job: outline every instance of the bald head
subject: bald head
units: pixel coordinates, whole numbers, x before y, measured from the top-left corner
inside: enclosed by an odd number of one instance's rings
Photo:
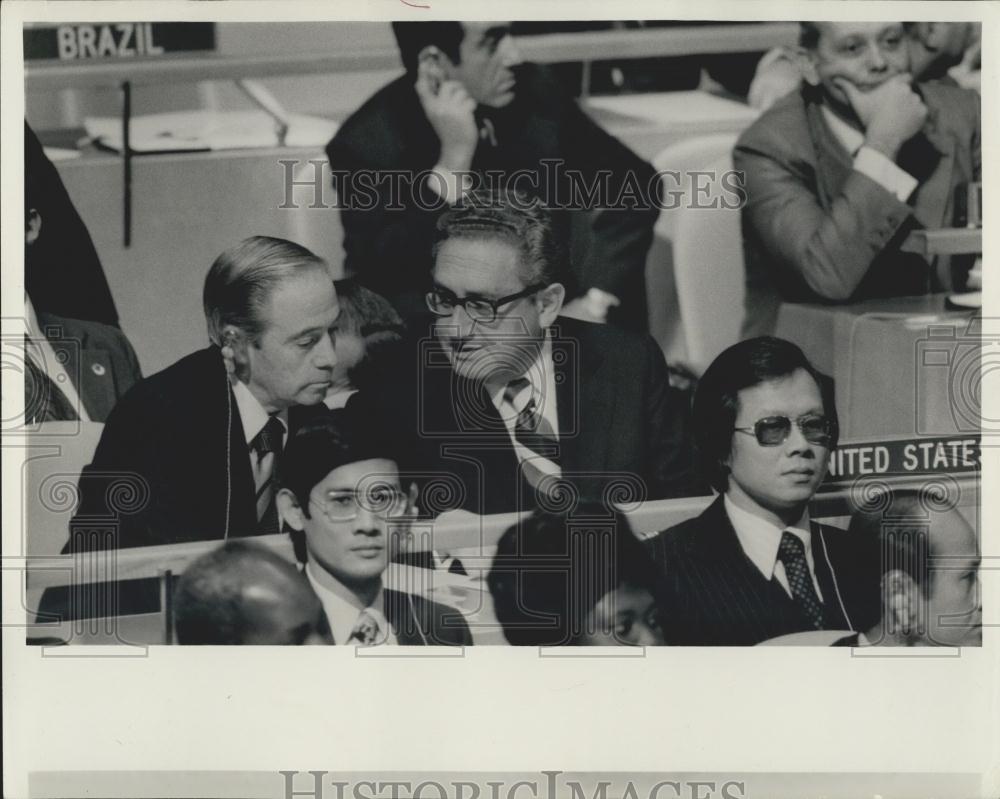
[[[242,541],[231,541],[193,561],[180,579],[175,596],[175,626],[178,643],[218,645],[242,644],[271,645],[331,643],[328,628],[321,604],[305,577],[290,563],[269,549]]]

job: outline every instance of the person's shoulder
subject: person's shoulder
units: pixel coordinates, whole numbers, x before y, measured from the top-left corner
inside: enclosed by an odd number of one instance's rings
[[[974,125],[979,123],[981,96],[973,90],[940,81],[931,81],[919,84],[919,89],[925,103],[940,123],[952,125]]]
[[[554,341],[567,340],[580,342],[581,346],[593,346],[615,351],[623,356],[642,351],[655,343],[650,336],[629,331],[610,324],[602,324],[584,321],[569,317],[559,316],[551,328]]]
[[[783,149],[795,144],[800,139],[809,135],[806,95],[805,90],[797,90],[791,92],[778,100],[758,117],[739,137],[736,144],[736,151],[745,150],[754,150]]]
[[[419,108],[419,102],[408,73],[381,88],[348,117],[340,126],[327,147],[327,152],[333,167],[338,167],[334,160],[344,151],[367,154],[379,153],[386,158],[396,153],[402,136],[406,135],[405,125],[413,123],[411,118]]]
[[[418,594],[405,592],[386,588],[386,604],[409,604],[421,629],[422,636],[428,645],[472,645],[472,638],[468,625],[460,611],[451,606],[431,600]]]
[[[153,406],[160,409],[170,406],[179,407],[196,407],[204,402],[205,397],[210,391],[209,383],[214,379],[218,379],[220,387],[228,380],[222,360],[216,348],[208,347],[185,356],[170,366],[137,382],[119,401],[112,413],[112,417],[118,417],[130,411],[136,411],[144,407]]]
[[[675,557],[694,557],[702,549],[700,545],[706,541],[705,535],[706,531],[727,523],[721,497],[714,500],[700,512],[681,522],[667,528],[648,539],[647,544],[650,549]]]

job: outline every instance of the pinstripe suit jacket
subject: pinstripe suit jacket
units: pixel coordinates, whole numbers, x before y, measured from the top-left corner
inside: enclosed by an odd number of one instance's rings
[[[742,549],[720,497],[699,516],[667,530],[650,539],[647,546],[664,573],[664,630],[668,644],[714,646],[753,645],[774,637],[813,629],[810,621],[775,579],[766,579]],[[844,530],[812,523],[812,542],[816,575],[823,595],[824,629],[864,629],[878,617],[878,550],[869,542],[850,539]]]

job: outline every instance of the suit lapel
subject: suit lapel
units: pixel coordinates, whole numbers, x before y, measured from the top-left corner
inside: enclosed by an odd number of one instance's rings
[[[597,347],[587,347],[585,328],[561,317],[553,328],[553,366],[555,373],[560,446],[560,462],[564,472],[598,471],[606,467],[609,439],[606,431],[615,411],[614,382],[606,379],[602,371],[605,365],[603,354]]]
[[[853,162],[851,156],[841,144],[824,120],[819,102],[815,101],[807,91],[806,110],[807,122],[810,129],[810,138],[815,144],[817,189],[823,208],[829,208],[853,170]]]

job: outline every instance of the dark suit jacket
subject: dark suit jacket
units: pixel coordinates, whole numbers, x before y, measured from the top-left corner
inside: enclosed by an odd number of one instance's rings
[[[664,628],[667,644],[712,646],[751,645],[782,635],[814,629],[810,621],[777,581],[766,579],[743,551],[723,504],[721,496],[699,516],[662,532],[648,541],[649,550],[664,572]],[[852,540],[845,531],[813,523],[812,546],[816,574],[822,593],[825,618],[824,629],[856,629],[873,623],[881,609],[869,605],[872,596],[879,597],[867,582],[877,578],[879,552],[872,542]],[[838,596],[842,599],[849,619],[843,613]]]
[[[537,193],[551,206],[571,207],[567,170],[577,170],[587,187],[607,174],[608,194],[614,202],[628,179],[639,197],[636,210],[603,210],[592,219],[590,240],[579,249],[575,274],[581,291],[594,286],[616,294],[624,300],[635,299],[643,287],[644,264],[658,212],[655,201],[658,184],[653,168],[592,121],[543,68],[530,64],[516,68],[516,98],[506,109],[480,109],[494,124],[498,147],[482,139],[470,169],[481,177],[489,170],[500,170],[506,176],[523,169],[536,176]],[[345,122],[326,148],[341,203],[359,202],[365,210],[342,210],[347,272],[358,275],[364,284],[387,297],[422,293],[428,288],[435,223],[447,206],[427,184],[426,176],[416,181],[413,176],[436,165],[441,145],[416,95],[411,76],[404,75],[381,89]],[[391,181],[380,184],[368,171],[404,170],[398,198],[390,189]],[[557,173],[554,162],[545,167],[543,159],[560,159],[564,164]],[[637,322],[645,326],[645,309],[634,306],[631,312],[643,315]],[[401,205],[399,210],[386,210],[392,196]],[[350,175],[353,180],[339,180],[338,170]],[[530,182],[523,176],[516,185],[526,188]],[[592,203],[582,206],[586,211],[599,206]]]
[[[125,395],[109,416],[92,462],[83,472],[80,482],[81,502],[71,525],[69,549],[143,546],[216,539],[257,534],[254,482],[239,412],[218,348],[208,347],[185,357],[156,375],[146,378]],[[288,416],[291,436],[304,417],[322,410],[292,407]],[[114,540],[92,541],[86,532],[117,530]]]
[[[463,616],[458,610],[429,600],[415,594],[386,589],[383,594],[386,617],[395,631],[399,646],[468,646],[473,644],[471,633]]]
[[[25,174],[31,176],[34,197],[32,201],[42,218],[42,232],[38,240],[25,251],[25,287],[37,311],[44,311],[69,317],[117,326],[118,316],[101,263],[89,233],[78,213],[55,167],[45,154],[42,145],[35,134],[25,121],[24,140]]]
[[[899,245],[915,227],[936,228],[953,224],[955,190],[960,185],[981,178],[980,99],[975,92],[940,84],[923,84],[919,87],[929,111],[924,130],[905,145],[896,162],[920,182],[908,203],[901,202],[890,192],[853,168],[853,161],[823,119],[819,93],[808,85],[778,101],[742,134],[734,150],[734,169],[745,173],[747,200],[743,210],[743,232],[746,254],[746,305],[745,336],[772,332],[780,301],[801,302],[855,301],[873,297],[918,294],[950,287],[959,265],[944,261],[929,263],[918,255],[900,252]]]
[[[41,333],[46,336],[71,379],[89,416],[93,421],[104,422],[119,399],[142,377],[138,360],[128,340],[118,328],[96,322],[64,318],[36,310]]]
[[[618,499],[644,494],[650,498],[706,494],[694,477],[688,431],[688,410],[681,394],[669,386],[663,354],[649,336],[639,337],[612,327],[559,318],[552,330],[559,436],[558,461],[564,477],[589,499],[602,500],[609,482],[619,485]],[[391,382],[371,395],[356,394],[348,405],[348,413],[376,414],[383,429],[391,430],[404,451],[400,459],[404,471],[414,471],[426,490],[418,505],[431,514],[458,507],[477,513],[497,513],[532,507],[536,497],[520,479],[520,466],[504,423],[483,387],[454,375],[444,351],[432,339],[391,373]]]

